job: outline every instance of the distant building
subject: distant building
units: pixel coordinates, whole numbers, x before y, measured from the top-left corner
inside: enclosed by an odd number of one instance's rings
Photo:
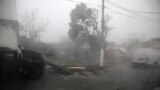
[[[143,43],[143,47],[152,48],[156,49],[160,49],[160,38],[154,38],[148,41]]]
[[[142,44],[142,48],[138,48],[138,49],[132,52],[132,62],[140,63],[153,64],[154,64],[155,61],[159,60],[160,56],[160,38],[154,38],[150,40],[145,42]]]
[[[118,62],[122,62],[120,61],[125,62],[129,59],[129,55],[127,51],[128,50],[126,50],[123,48],[114,47],[110,47],[106,49],[106,54],[107,62],[111,64],[117,63]]]

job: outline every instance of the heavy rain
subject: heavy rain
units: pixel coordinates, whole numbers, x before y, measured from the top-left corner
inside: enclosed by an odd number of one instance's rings
[[[0,0],[0,90],[160,90],[160,24],[160,0]]]

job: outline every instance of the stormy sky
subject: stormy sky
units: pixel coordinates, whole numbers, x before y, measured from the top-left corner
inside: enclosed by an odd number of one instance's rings
[[[151,38],[160,36],[160,25],[159,27],[160,21],[160,14],[150,13],[147,12],[160,12],[159,6],[160,4],[160,0],[106,0],[105,6],[109,7],[105,9],[106,14],[108,14],[111,18],[109,24],[112,29],[108,34],[108,36],[107,40],[117,42],[115,43],[120,43],[127,42],[129,39],[134,38],[138,38],[143,41]],[[69,37],[68,36],[68,31],[69,27],[68,23],[70,22],[70,14],[71,10],[75,8],[76,4],[78,4],[78,2],[82,2],[87,3],[88,6],[91,7],[101,10],[100,7],[96,7],[101,4],[101,0],[18,0],[16,1],[17,5],[18,18],[20,18],[24,13],[32,11],[36,11],[41,19],[49,21],[49,24],[45,31],[41,36],[41,40],[45,42],[58,42],[60,39]],[[131,12],[127,11],[128,9],[134,12]],[[76,2],[70,2],[72,1],[78,1]]]

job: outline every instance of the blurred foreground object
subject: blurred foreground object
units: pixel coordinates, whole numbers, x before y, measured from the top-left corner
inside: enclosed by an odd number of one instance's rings
[[[14,0],[0,0],[0,78],[4,79],[4,80],[12,78],[18,78],[22,76],[33,79],[36,79],[42,76],[43,75],[44,67],[44,61],[41,55],[37,52],[27,50],[20,48],[20,46],[18,40],[19,36],[18,31],[18,22],[16,14],[16,1]]]

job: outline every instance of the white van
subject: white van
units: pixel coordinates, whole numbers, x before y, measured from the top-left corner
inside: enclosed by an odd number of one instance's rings
[[[160,57],[160,50],[149,48],[140,48],[142,49],[138,49],[132,53],[132,62],[131,62],[133,66],[146,66],[153,65],[157,62],[160,66],[159,62],[160,60],[159,61]]]

